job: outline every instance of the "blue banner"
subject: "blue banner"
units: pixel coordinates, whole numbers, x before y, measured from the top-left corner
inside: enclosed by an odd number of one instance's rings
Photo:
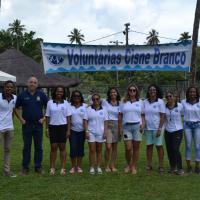
[[[186,42],[178,43],[174,43],[155,45],[142,45],[120,46],[115,46],[107,45],[109,46],[95,45],[76,45],[70,44],[48,43],[41,43],[44,68],[46,73],[70,72],[103,71],[184,71],[189,72],[190,68],[192,48],[192,44],[191,40]]]

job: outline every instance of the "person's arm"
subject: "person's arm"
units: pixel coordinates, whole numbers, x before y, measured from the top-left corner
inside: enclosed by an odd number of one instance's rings
[[[108,121],[106,121],[108,120],[104,121],[104,129],[103,138],[106,139],[107,139],[107,135],[108,127]]]
[[[123,114],[120,112],[118,115],[118,134],[121,139],[122,133],[122,122]]]
[[[66,119],[67,121],[67,133],[66,134],[68,139],[70,136],[71,122],[71,115],[66,117],[68,118]]]
[[[157,132],[156,137],[159,137],[161,133],[163,125],[164,125],[165,119],[165,113],[160,113],[160,119],[159,126]]]
[[[46,132],[45,133],[48,138],[49,138],[49,123],[50,117],[46,116]]]
[[[26,122],[23,118],[21,114],[21,110],[19,108],[15,108],[13,112],[14,112],[15,116],[20,120],[21,124],[25,124]]]
[[[44,112],[43,110],[44,114],[46,111],[48,99],[46,95],[44,93],[43,96],[43,102]],[[40,119],[39,118],[39,123],[43,124],[45,122],[46,118],[45,116],[43,117]]]
[[[88,121],[85,119],[83,119],[83,124],[85,132],[85,138],[88,139],[89,139],[89,134],[88,125]]]
[[[143,113],[141,116],[141,122],[140,129],[140,133],[143,134],[144,133],[145,123],[145,115]]]

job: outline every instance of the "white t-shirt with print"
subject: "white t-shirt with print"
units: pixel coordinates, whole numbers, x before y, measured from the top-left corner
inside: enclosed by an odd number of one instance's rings
[[[49,124],[52,125],[62,125],[67,124],[67,119],[65,119],[69,116],[71,116],[71,113],[70,104],[65,100],[61,103],[58,104],[52,100],[49,100],[47,104],[46,112],[46,116],[50,118]]]
[[[191,104],[184,99],[184,100],[181,101],[181,102],[183,106],[184,117],[184,121],[196,122],[200,121],[200,100],[196,103],[195,104]]]
[[[107,101],[105,100],[102,101],[102,106],[107,110],[108,114],[108,120],[112,120],[117,121],[118,119],[119,112],[120,102],[119,105],[113,105]]]
[[[165,104],[163,100],[159,98],[158,97],[157,101],[151,103],[148,99],[145,99],[144,102],[144,106],[145,122],[145,129],[148,130],[157,130],[159,128],[160,118],[160,113],[165,113]]]
[[[70,105],[71,107],[71,128],[74,132],[75,131],[79,132],[84,131],[83,122],[84,119],[87,119],[87,117],[86,104],[81,105],[80,107],[76,107],[72,105]]]
[[[13,114],[13,109],[15,108],[16,100],[17,97],[15,95],[11,95],[13,96],[13,100],[12,98],[9,102],[7,100],[3,98],[2,93],[0,93],[0,131],[8,130],[12,130],[14,129],[13,122],[13,117],[12,112]]]
[[[168,132],[172,132],[177,131],[183,129],[182,119],[183,111],[183,107],[181,103],[177,103],[177,106],[173,107],[175,108],[169,109],[166,105],[166,124],[165,128]]]
[[[133,101],[135,102],[128,101],[121,104],[120,109],[120,113],[124,114],[123,115],[123,124],[128,123],[136,123],[141,122],[141,116],[143,113],[144,112],[143,107],[143,101],[141,100],[137,100],[139,101]]]
[[[98,110],[93,109],[92,106],[89,106],[87,109],[87,115],[88,127],[88,131],[93,134],[96,135],[103,135],[104,131],[104,122],[108,120],[108,113],[106,109],[102,107],[102,109]]]

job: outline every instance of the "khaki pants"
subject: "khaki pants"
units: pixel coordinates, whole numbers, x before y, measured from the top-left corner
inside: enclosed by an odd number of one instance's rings
[[[4,172],[10,172],[10,153],[11,145],[14,134],[14,132],[10,130],[8,131],[4,131],[0,132],[0,142],[3,146],[4,152]]]

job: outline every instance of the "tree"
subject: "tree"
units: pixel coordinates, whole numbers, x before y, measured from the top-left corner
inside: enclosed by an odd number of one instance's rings
[[[25,30],[25,25],[22,25],[20,20],[16,19],[13,23],[9,23],[9,27],[8,30],[12,35],[14,40],[16,40],[16,47],[19,51],[20,43],[21,38],[22,40],[23,33],[26,29]]]
[[[70,38],[70,42],[72,43],[75,42],[77,44],[81,45],[81,41],[85,41],[84,36],[85,35],[81,34],[81,30],[79,30],[76,28],[75,28],[69,33],[71,34],[67,36]]]
[[[12,40],[12,36],[10,32],[6,30],[3,30],[3,28],[0,32],[0,52],[2,52],[8,48],[11,48],[13,45]]]
[[[197,0],[195,14],[193,28],[193,33],[192,37],[193,43],[192,56],[191,60],[192,74],[192,84],[195,84],[196,80],[196,57],[197,49],[198,35],[200,19],[200,0]]]
[[[160,43],[158,36],[158,32],[154,29],[152,29],[149,33],[149,34],[146,38],[148,46],[149,45],[155,45]]]
[[[180,38],[177,40],[180,42],[184,42],[190,39],[191,37],[189,34],[189,32],[184,32],[180,34]]]

